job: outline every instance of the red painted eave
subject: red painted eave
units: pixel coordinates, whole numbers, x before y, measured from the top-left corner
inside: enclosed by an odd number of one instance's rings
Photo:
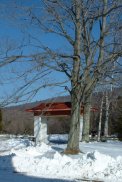
[[[40,114],[45,115],[70,115],[71,113],[71,102],[60,102],[56,103],[42,103],[39,105],[30,109],[25,110],[28,112],[33,112],[35,116],[36,115],[42,115]],[[94,112],[98,110],[94,107],[92,107],[91,110],[92,111]],[[81,115],[83,112],[83,106],[81,106]]]

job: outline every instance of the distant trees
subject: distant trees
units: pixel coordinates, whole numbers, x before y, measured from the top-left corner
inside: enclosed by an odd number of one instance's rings
[[[121,85],[120,70],[122,69],[121,64],[117,63],[119,62],[114,62],[112,68],[106,72],[107,77],[102,80],[101,81],[98,85],[96,91],[98,91],[98,95],[102,95],[101,96],[100,103],[99,111],[99,115],[98,132],[98,141],[102,140],[101,139],[101,134],[107,139],[108,136],[110,132],[111,124],[110,125],[112,110],[112,106],[114,103],[114,102],[116,103],[118,95],[120,96],[119,90],[121,90]],[[122,61],[117,60],[120,62]],[[118,90],[118,94],[117,92]]]
[[[72,153],[79,153],[79,140],[80,118],[80,112],[81,104],[84,104],[83,129],[82,141],[89,141],[90,114],[91,104],[91,97],[97,83],[104,77],[106,77],[107,72],[115,60],[122,55],[121,26],[121,13],[122,7],[121,0],[116,1],[102,0],[98,1],[94,0],[78,0],[68,1],[60,0],[62,1],[54,0],[42,0],[36,6],[35,4],[27,6],[16,6],[15,10],[21,17],[20,21],[24,24],[29,25],[27,26],[28,32],[30,26],[29,39],[29,44],[34,47],[38,47],[38,52],[33,52],[30,56],[25,56],[22,51],[20,55],[9,56],[5,61],[8,62],[25,60],[28,62],[32,62],[33,68],[28,73],[32,73],[32,79],[25,77],[27,81],[25,85],[20,88],[19,94],[23,96],[22,91],[25,91],[25,88],[30,88],[35,81],[36,80],[40,80],[51,72],[55,71],[66,74],[65,80],[57,83],[45,83],[40,86],[36,85],[36,89],[27,92],[26,95],[35,95],[41,88],[52,85],[61,86],[65,88],[70,93],[72,106],[71,111],[71,123],[67,148],[65,152]],[[59,38],[66,43],[66,48],[58,49],[53,47],[53,43],[49,46],[41,40],[42,31],[44,36],[52,34],[55,35],[54,40]],[[33,72],[35,67],[41,71],[35,75],[31,72]],[[66,83],[69,82],[70,86]],[[34,27],[34,30],[30,29]]]
[[[122,95],[120,96],[118,96],[117,99],[112,102],[111,107],[110,118],[109,122],[110,120],[109,127],[110,133],[114,133],[119,139],[120,140],[122,141]]]
[[[98,130],[98,135],[97,140],[100,141],[101,139],[102,129],[102,125],[104,125],[104,129],[103,134],[104,132],[104,137],[108,137],[109,120],[110,118],[109,119],[110,111],[110,105],[112,101],[112,98],[110,98],[110,95],[112,95],[111,91],[109,89],[104,91],[103,91],[101,100],[99,111],[100,109],[99,113],[99,117]]]

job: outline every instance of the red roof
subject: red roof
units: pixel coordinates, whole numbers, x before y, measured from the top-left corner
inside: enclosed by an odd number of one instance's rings
[[[25,110],[28,112],[33,112],[35,116],[36,115],[70,115],[71,113],[71,102],[58,102],[56,103],[42,103],[39,105],[30,109]],[[81,106],[81,114],[83,114],[83,106]],[[95,108],[92,108],[93,112]]]

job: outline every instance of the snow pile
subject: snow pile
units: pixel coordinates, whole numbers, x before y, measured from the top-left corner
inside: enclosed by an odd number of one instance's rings
[[[20,150],[13,149],[11,150],[11,154],[16,154],[16,156],[23,157],[25,157],[26,159],[27,156],[31,158],[32,157],[38,157],[43,155],[47,153],[48,151],[49,153],[54,150],[50,147],[52,146],[49,146],[44,143],[42,143],[41,146],[37,145],[36,147],[30,146],[26,147],[28,148],[23,148]]]
[[[11,138],[13,139],[1,140],[0,153],[0,169],[1,173],[5,171],[6,173],[11,171],[13,175],[13,172],[18,172],[23,173],[29,176],[29,175],[39,177],[43,177],[63,179],[70,179],[75,181],[77,179],[89,179],[105,181],[110,182],[121,182],[122,176],[122,143],[116,145],[116,143],[110,144],[112,143],[88,143],[90,144],[82,143],[80,145],[81,149],[86,151],[86,154],[81,154],[73,156],[69,155],[68,156],[56,151],[61,151],[67,146],[65,145],[54,144],[48,145],[43,143],[35,147],[34,148],[34,144],[27,139],[19,139]],[[9,150],[8,152],[5,150]]]
[[[11,138],[6,140],[0,139],[0,146],[1,144],[0,149],[1,153],[3,151],[5,151],[13,149],[17,149],[24,148],[28,146],[32,145],[32,142],[27,139],[15,138],[17,139],[13,138]]]
[[[52,149],[51,147],[45,144],[40,145],[42,146],[32,147],[32,146],[18,150],[12,150],[13,155],[12,158],[12,164],[14,168],[17,172],[26,173],[29,175],[40,176],[42,177],[47,176],[51,178],[60,178],[73,179],[80,178],[80,179],[84,178],[97,179],[95,180],[101,179],[105,181],[111,181],[115,182],[115,181],[119,182],[120,179],[122,179],[122,157],[118,157],[115,159],[109,156],[102,154],[97,151],[85,154],[81,154],[77,155],[74,157],[61,154]]]
[[[102,154],[97,151],[90,153],[88,153],[83,156],[82,164],[83,170],[82,172],[82,176],[86,177],[86,176],[90,178],[97,179],[101,179],[106,181],[110,181],[112,182],[117,181],[117,182],[121,181],[122,177],[122,157],[120,157],[120,156],[115,159],[107,155]]]

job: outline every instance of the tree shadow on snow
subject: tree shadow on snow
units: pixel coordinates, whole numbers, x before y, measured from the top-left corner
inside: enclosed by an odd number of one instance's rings
[[[47,175],[47,178],[39,177],[29,176],[28,177],[26,173],[18,173],[13,165],[12,160],[12,159],[15,155],[16,154],[12,154],[10,155],[0,156],[0,182],[74,182],[72,181],[60,179],[49,179]]]
[[[61,144],[59,145],[63,144],[67,144],[67,140],[62,140],[58,139],[60,140],[53,139],[49,139],[49,142],[55,144]]]

